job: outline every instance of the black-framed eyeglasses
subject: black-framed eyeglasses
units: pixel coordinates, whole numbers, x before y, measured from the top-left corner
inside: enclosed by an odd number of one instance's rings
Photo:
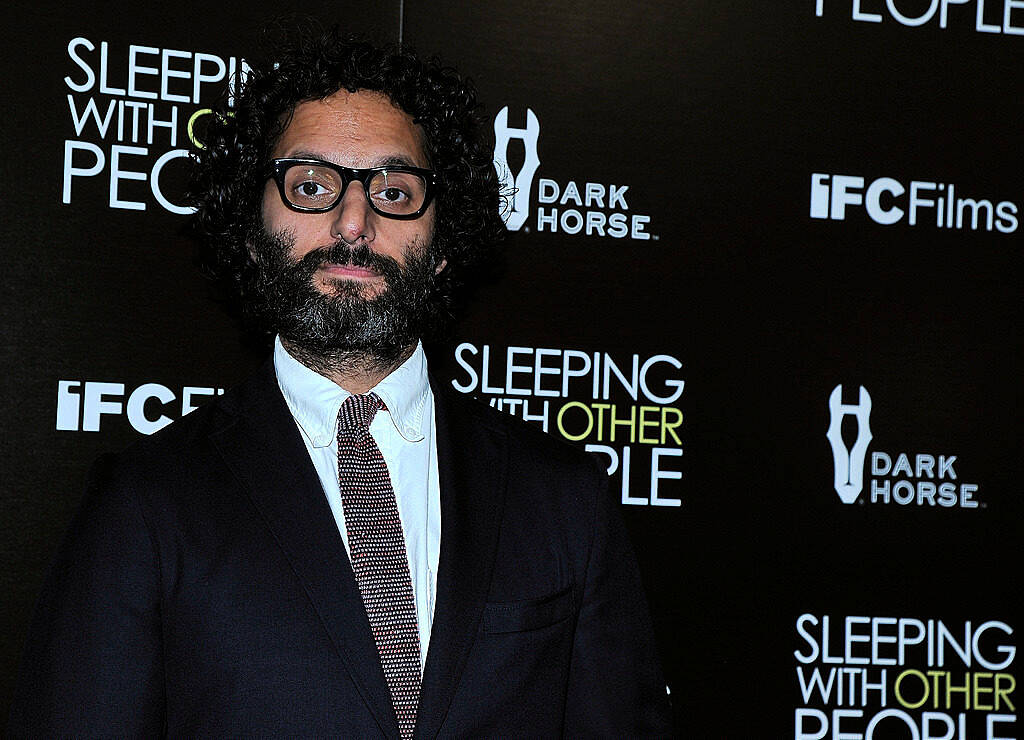
[[[349,183],[357,179],[362,185],[370,207],[376,213],[386,218],[408,220],[420,217],[430,204],[437,184],[436,174],[432,170],[402,165],[392,165],[360,169],[348,168],[317,159],[293,158],[272,159],[267,177],[275,179],[284,204],[293,210],[306,213],[323,213],[332,210],[340,201]]]

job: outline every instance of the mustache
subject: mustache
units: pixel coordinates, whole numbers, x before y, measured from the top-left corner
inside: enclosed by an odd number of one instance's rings
[[[302,257],[294,266],[296,270],[312,275],[319,267],[326,263],[345,265],[374,270],[389,279],[401,274],[401,268],[398,262],[392,257],[374,252],[365,243],[354,247],[343,241],[338,241],[333,244],[313,249]]]

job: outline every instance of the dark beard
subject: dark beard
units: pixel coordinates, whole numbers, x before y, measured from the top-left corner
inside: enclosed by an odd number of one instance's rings
[[[354,247],[342,241],[312,250],[296,262],[289,259],[295,244],[294,235],[288,232],[269,234],[261,224],[252,240],[256,268],[247,309],[260,325],[278,333],[291,353],[304,364],[322,374],[392,370],[405,360],[415,344],[428,330],[439,309],[434,295],[436,259],[431,249],[414,242],[403,248],[404,268],[394,258],[374,252],[364,244]],[[342,278],[325,281],[332,293],[324,293],[314,285],[313,276],[323,263],[346,264],[376,270],[383,278],[384,288],[376,295],[368,299],[361,294],[362,286],[359,282]]]

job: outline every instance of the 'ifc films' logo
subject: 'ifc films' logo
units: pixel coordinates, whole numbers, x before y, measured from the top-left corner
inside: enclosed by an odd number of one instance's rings
[[[124,383],[74,380],[58,380],[55,430],[60,431],[100,432],[103,417],[125,417],[135,431],[147,435],[155,433],[173,421],[192,412],[207,398],[225,393],[223,388],[196,386],[185,386],[180,389],[180,401],[176,391],[159,383],[145,383],[128,392]]]
[[[843,504],[852,504],[860,500],[864,487],[865,473],[870,472],[870,503],[908,505],[953,508],[979,508],[979,503],[975,498],[978,488],[977,484],[960,482],[955,467],[957,455],[909,454],[901,452],[894,455],[883,451],[872,451],[870,458],[870,471],[867,470],[867,451],[873,437],[870,425],[872,399],[866,388],[860,386],[856,403],[843,403],[843,385],[836,385],[829,397],[830,422],[826,435],[833,453],[835,490]],[[841,425],[847,416],[855,421],[856,435],[850,445],[844,438]]]
[[[851,208],[862,209],[873,223],[886,226],[902,223],[912,227],[923,226],[939,229],[1015,233],[1019,227],[1019,207],[1014,201],[964,196],[964,188],[953,183],[911,180],[906,184],[891,177],[879,177],[869,182],[864,177],[839,174],[812,173],[810,190],[810,218],[844,222]]]
[[[540,122],[533,110],[527,107],[524,127],[509,126],[509,109],[506,105],[497,114],[494,121],[495,142],[494,165],[504,192],[510,196],[503,214],[508,229],[512,231],[535,229],[540,232],[645,240],[657,240],[658,236],[647,232],[650,216],[632,213],[626,197],[630,186],[584,181],[582,188],[573,180],[562,183],[554,179],[540,177],[534,192],[533,181],[540,164],[537,145],[540,135]],[[509,165],[509,144],[513,141],[522,141],[525,151],[524,163],[518,173],[513,174]],[[535,217],[531,221],[531,205],[536,205]]]

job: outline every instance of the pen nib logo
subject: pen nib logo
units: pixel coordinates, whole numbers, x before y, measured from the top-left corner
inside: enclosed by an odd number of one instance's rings
[[[871,408],[871,399],[866,389],[860,385],[858,404],[842,404],[842,385],[837,385],[832,391],[829,399],[830,423],[826,436],[832,447],[834,463],[834,485],[837,493],[844,504],[851,504],[856,501],[862,490],[865,458],[868,445],[872,438],[869,423]],[[857,421],[857,436],[852,447],[848,449],[842,437],[841,424],[846,414],[855,417]]]
[[[526,221],[529,214],[529,198],[533,177],[540,163],[537,151],[537,143],[540,131],[539,120],[531,108],[526,110],[526,128],[509,128],[508,123],[508,106],[504,106],[497,114],[494,121],[495,142],[494,157],[494,165],[502,186],[502,192],[512,196],[502,214],[505,219],[507,228],[512,231],[518,231]],[[508,147],[510,140],[519,139],[524,142],[525,160],[520,172],[514,177],[508,165]]]

